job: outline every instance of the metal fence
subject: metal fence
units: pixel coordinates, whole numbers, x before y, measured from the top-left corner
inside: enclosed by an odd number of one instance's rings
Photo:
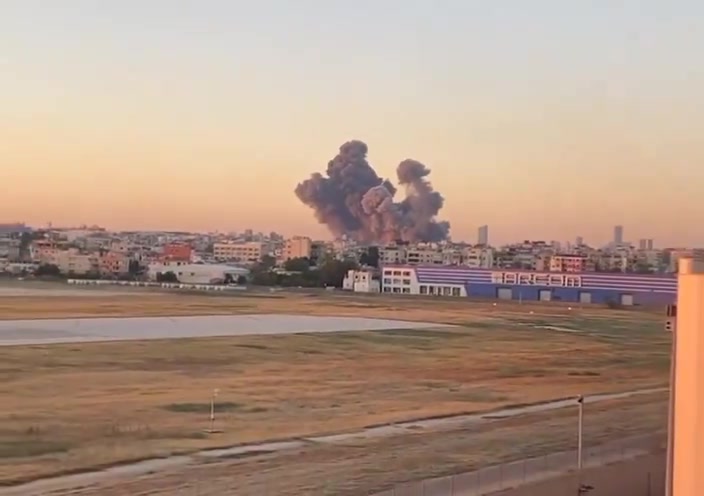
[[[566,474],[577,469],[577,451],[573,450],[501,464],[474,471],[438,478],[403,484],[373,496],[481,496]],[[583,450],[583,468],[596,467],[619,461],[629,460],[642,455],[661,452],[664,448],[664,439],[661,435],[655,436],[652,435],[622,440],[598,446],[588,447]]]

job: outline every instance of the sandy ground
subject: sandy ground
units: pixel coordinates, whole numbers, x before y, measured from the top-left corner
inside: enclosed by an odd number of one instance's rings
[[[348,331],[431,328],[444,326],[430,323],[347,317],[322,317],[295,315],[241,315],[225,316],[212,316],[66,319],[26,320],[12,320],[0,321],[0,346],[135,340],[233,336],[308,333],[322,333]]]

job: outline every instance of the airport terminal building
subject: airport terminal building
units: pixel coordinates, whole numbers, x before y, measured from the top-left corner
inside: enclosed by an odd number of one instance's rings
[[[676,276],[626,273],[597,273],[593,272],[571,273],[526,271],[506,269],[480,269],[457,266],[405,266],[387,265],[382,268],[382,293],[468,297],[528,301],[555,301],[604,304],[611,303],[627,306],[638,305],[664,305],[676,303],[677,281]]]

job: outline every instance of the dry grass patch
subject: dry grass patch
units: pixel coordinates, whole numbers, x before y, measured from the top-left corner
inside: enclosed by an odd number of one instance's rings
[[[274,313],[316,315],[358,316],[415,321],[459,323],[506,315],[527,316],[531,311],[545,317],[580,315],[585,317],[606,316],[612,321],[662,318],[657,312],[642,310],[611,310],[594,305],[577,306],[571,307],[565,304],[532,302],[498,302],[464,299],[419,297],[413,296],[362,295],[346,293],[269,293],[255,292],[224,294],[159,293],[149,291],[136,291],[117,296],[60,296],[60,292],[49,299],[29,296],[0,297],[0,319],[53,318],[96,316],[157,316]]]
[[[603,339],[599,317],[584,317],[584,333],[547,332],[519,322],[511,314],[485,316],[463,312],[463,322],[475,321],[477,326],[435,331],[410,330],[155,341],[52,345],[0,348],[0,453],[4,453],[0,481],[7,482],[127,460],[240,443],[359,429],[369,425],[494,408],[509,404],[539,401],[572,395],[653,387],[667,382],[667,342],[644,321],[627,333],[619,331]],[[225,432],[216,436],[206,436],[210,395],[214,388],[221,390],[216,406],[217,426]],[[416,309],[418,318],[426,310]]]
[[[301,450],[193,465],[138,478],[121,478],[104,481],[86,488],[52,492],[53,496],[115,496],[129,494],[160,496],[179,494],[198,494],[202,496],[219,496],[223,494],[297,496],[304,494],[350,496],[375,493],[400,483],[468,471],[493,464],[574,449],[576,445],[574,408],[531,415],[479,425],[472,425],[433,431],[415,430],[390,438],[356,440],[345,445],[311,445]],[[655,434],[665,429],[667,410],[664,394],[587,406],[585,418],[585,445],[589,447],[636,435]],[[660,444],[654,439],[653,447]]]

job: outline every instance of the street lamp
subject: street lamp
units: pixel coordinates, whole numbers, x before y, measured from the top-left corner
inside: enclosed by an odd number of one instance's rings
[[[581,394],[577,397],[578,411],[578,437],[577,460],[577,465],[578,473],[582,473],[581,472],[583,465],[583,459],[582,455],[583,451],[583,425],[584,403],[584,398]]]
[[[593,486],[582,483],[583,453],[583,428],[584,406],[584,395],[580,395],[576,398],[578,406],[578,437],[577,460],[577,495],[580,496],[584,495],[592,490]]]
[[[214,426],[215,420],[215,401],[220,389],[216,389],[213,390],[210,403],[210,427],[205,431],[208,433],[217,433],[222,431],[215,430]]]

